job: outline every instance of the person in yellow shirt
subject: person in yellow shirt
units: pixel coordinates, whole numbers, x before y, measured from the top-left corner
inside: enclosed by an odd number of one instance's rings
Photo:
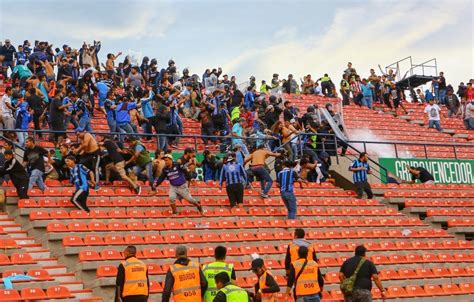
[[[136,253],[137,251],[135,246],[128,246],[123,252],[125,259],[119,266],[116,281],[116,291],[115,302],[147,302],[149,294],[149,284],[148,273],[146,264],[136,258]]]

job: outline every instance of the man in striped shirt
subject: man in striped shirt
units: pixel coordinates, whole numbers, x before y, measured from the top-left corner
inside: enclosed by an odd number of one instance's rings
[[[243,208],[243,202],[244,186],[247,182],[247,176],[246,172],[244,168],[241,164],[236,161],[236,157],[234,153],[231,153],[226,156],[225,165],[222,167],[220,177],[220,186],[222,189],[222,184],[225,179],[226,185],[226,189],[228,197],[230,202],[230,206],[233,207],[237,205],[239,208]]]
[[[76,164],[76,158],[73,156],[68,156],[65,160],[66,165],[71,169],[70,178],[71,182],[75,185],[76,190],[71,198],[71,202],[79,209],[87,212],[91,212],[90,211],[87,205],[87,200],[89,193],[89,183],[87,179],[88,174],[90,178],[90,182],[93,187],[95,186],[94,173],[82,164]]]
[[[356,187],[357,198],[361,200],[364,190],[366,193],[368,199],[372,199],[373,195],[370,184],[368,183],[368,179],[367,174],[373,174],[368,163],[368,156],[366,152],[361,152],[358,159],[354,160],[349,170],[353,172],[353,180]]]
[[[297,206],[296,203],[296,198],[294,194],[294,182],[300,182],[300,186],[302,181],[301,179],[293,168],[295,167],[295,163],[290,161],[286,161],[283,163],[284,169],[277,174],[277,179],[280,189],[281,197],[288,211],[288,219],[296,219]]]

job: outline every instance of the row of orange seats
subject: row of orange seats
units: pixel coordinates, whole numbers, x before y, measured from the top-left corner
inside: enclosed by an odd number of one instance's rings
[[[0,290],[0,301],[30,301],[37,300],[60,299],[65,299],[66,302],[68,298],[69,299],[74,298],[74,296],[67,287],[61,286],[50,286],[44,291],[40,287],[28,288],[24,288],[19,292],[13,289],[11,290]],[[88,299],[88,301],[102,301],[102,298],[95,298],[93,299]]]
[[[421,197],[426,198],[424,197],[443,198],[474,198],[474,191],[467,191],[469,190],[463,191],[420,191],[399,190],[395,191],[386,191],[383,196],[387,198],[394,197]]]
[[[405,201],[405,206],[408,207],[463,207],[474,207],[474,200],[454,200],[450,199],[448,200],[428,199],[424,200],[425,199],[408,199],[406,200]]]
[[[373,227],[410,226],[421,225],[420,219],[412,218],[401,218],[397,219],[329,219],[313,220],[309,219],[301,220],[247,220],[229,221],[225,220],[213,221],[168,221],[164,222],[156,220],[145,221],[143,222],[134,220],[123,223],[124,222],[111,221],[107,223],[100,221],[91,221],[86,224],[76,221],[66,224],[58,222],[51,222],[47,224],[47,232],[65,232],[73,230],[90,231],[113,231],[118,229],[123,230],[146,230],[153,231],[176,230],[225,229],[251,229],[274,228],[292,228],[303,227],[307,228],[330,227],[341,227],[368,226]],[[405,236],[397,230],[392,230],[389,232],[385,230],[361,230],[357,231],[353,230],[344,230],[339,232],[332,232],[331,235],[338,237],[353,236],[359,232],[362,236],[383,237],[401,237]],[[424,229],[415,231],[408,235],[412,237],[447,237],[451,236],[445,230],[437,229]],[[309,230],[308,235],[317,239],[320,233]],[[63,215],[61,219],[69,219],[69,215]],[[42,213],[35,212],[40,218]],[[110,217],[104,212],[105,217]],[[99,215],[94,217],[104,217]]]
[[[427,209],[426,213],[428,217],[429,216],[474,216],[474,209],[444,209],[440,208],[442,209]]]

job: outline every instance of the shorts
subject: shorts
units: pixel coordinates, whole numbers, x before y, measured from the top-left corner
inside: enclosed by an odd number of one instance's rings
[[[193,197],[191,196],[187,183],[184,184],[180,186],[176,186],[170,185],[169,194],[170,204],[172,205],[176,204],[176,200],[177,198],[181,198],[189,202],[193,203],[197,203],[197,200]]]

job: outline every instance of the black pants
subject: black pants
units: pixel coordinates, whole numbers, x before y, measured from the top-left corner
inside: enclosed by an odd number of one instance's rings
[[[16,189],[19,199],[29,199],[28,192],[29,179],[25,179],[24,180],[20,180],[12,181]]]
[[[87,205],[87,200],[89,193],[88,191],[85,191],[81,189],[80,189],[76,191],[75,191],[70,201],[75,206],[80,210],[87,211],[85,212],[90,212],[90,210]]]
[[[100,179],[99,180],[100,174],[99,176],[100,168],[100,157],[98,149],[96,152],[88,153],[84,153],[80,160],[80,164],[84,165],[85,166],[89,169],[93,171],[94,171],[95,182],[98,184]]]
[[[356,191],[358,200],[359,199],[361,199],[363,195],[364,190],[366,194],[368,199],[372,199],[373,197],[373,192],[372,192],[370,184],[366,181],[361,181],[363,182],[355,182],[355,184],[357,188]]]
[[[321,85],[322,93],[326,96],[331,95],[332,93],[332,86],[330,82],[322,82]]]
[[[236,183],[238,184],[233,184],[227,185],[226,189],[230,204],[232,208],[238,204],[242,204],[243,203],[244,185],[240,183]]]
[[[146,302],[148,301],[148,297],[143,295],[137,295],[135,296],[130,296],[124,297],[122,298],[122,302]]]
[[[41,112],[35,112],[33,115],[34,129],[37,130],[41,130],[40,120]],[[39,136],[37,137],[42,137],[42,133],[40,132],[36,134]]]

